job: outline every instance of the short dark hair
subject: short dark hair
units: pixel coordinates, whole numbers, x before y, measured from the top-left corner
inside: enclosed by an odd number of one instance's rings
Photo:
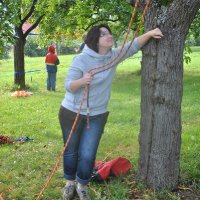
[[[93,50],[98,53],[98,45],[97,45],[99,41],[100,34],[101,32],[100,33],[100,28],[104,27],[105,28],[109,31],[110,34],[112,34],[112,32],[109,26],[105,24],[100,24],[100,25],[92,27],[88,32],[86,36],[85,43],[87,46]]]

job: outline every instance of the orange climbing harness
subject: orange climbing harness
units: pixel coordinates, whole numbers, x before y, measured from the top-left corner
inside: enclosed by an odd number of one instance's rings
[[[88,72],[90,73],[94,76],[95,75],[111,68],[117,65],[123,58],[126,54],[128,50],[131,46],[134,40],[137,35],[147,11],[150,4],[150,0],[147,0],[145,7],[143,11],[142,16],[139,23],[136,31],[131,41],[130,45],[126,51],[121,55],[119,54],[121,54],[130,32],[131,26],[135,16],[138,5],[139,0],[136,0],[134,8],[132,14],[131,20],[130,20],[127,32],[122,46],[120,51],[119,52],[112,60],[105,64],[92,69]],[[88,107],[87,109],[88,123],[89,121],[89,85],[87,85],[84,90],[82,98],[79,109],[77,113],[76,117],[69,135],[67,140],[60,154],[57,159],[57,161],[54,167],[45,184],[39,194],[36,200],[40,200],[45,190],[48,186],[51,180],[58,168],[60,164],[62,158],[64,154],[65,149],[66,149],[71,138],[72,134],[74,130],[80,114],[82,107],[83,103],[87,97],[88,104],[87,102]],[[119,59],[118,61],[114,63],[114,60],[115,62],[118,57]],[[107,65],[110,65],[111,63],[112,65],[106,68]]]

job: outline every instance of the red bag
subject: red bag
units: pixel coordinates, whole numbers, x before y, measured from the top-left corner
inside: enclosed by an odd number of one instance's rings
[[[98,181],[102,181],[106,180],[106,178],[110,175],[118,176],[120,175],[124,175],[131,169],[131,165],[130,161],[125,158],[119,157],[112,160],[106,162],[102,161],[98,162],[95,162],[95,165],[92,176],[92,179]]]

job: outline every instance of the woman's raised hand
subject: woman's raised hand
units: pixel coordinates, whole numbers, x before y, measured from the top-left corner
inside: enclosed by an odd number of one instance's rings
[[[156,28],[150,31],[151,35],[151,37],[156,38],[154,39],[159,39],[163,37],[163,35],[160,29],[158,28]]]

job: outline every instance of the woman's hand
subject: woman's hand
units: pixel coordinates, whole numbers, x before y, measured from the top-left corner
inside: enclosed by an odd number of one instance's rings
[[[71,82],[70,87],[71,91],[74,92],[78,91],[80,88],[85,86],[86,85],[90,84],[92,80],[93,76],[92,74],[88,73],[86,73],[83,77],[77,80],[75,80]]]
[[[139,43],[141,48],[142,47],[152,38],[159,39],[160,39],[164,36],[163,35],[160,29],[159,28],[155,28],[155,29],[149,31],[138,37]]]
[[[156,38],[154,39],[159,39],[163,37],[163,35],[160,29],[158,28],[156,28],[150,31],[151,37]]]
[[[93,77],[92,74],[88,73],[86,73],[82,78],[82,84],[83,86],[91,83]]]

